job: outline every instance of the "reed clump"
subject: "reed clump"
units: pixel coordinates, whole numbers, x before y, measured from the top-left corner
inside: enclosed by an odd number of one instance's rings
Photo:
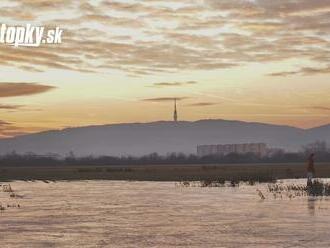
[[[2,191],[4,192],[8,192],[9,193],[13,192],[13,190],[10,184],[4,184],[6,185],[2,185]]]
[[[276,180],[273,176],[269,174],[264,174],[266,175],[248,175],[238,176],[240,175],[227,179],[223,178],[213,179],[208,179],[197,181],[182,181],[178,183],[177,182],[177,186],[188,187],[222,187],[226,186],[231,187],[239,187],[240,183],[244,183],[251,186],[255,185],[257,183],[266,183],[264,182],[271,183],[276,182]]]
[[[224,187],[226,182],[222,179],[218,179],[220,180],[210,180],[192,181],[183,181],[176,183],[176,186],[183,187]]]
[[[289,197],[290,199],[299,196],[315,196],[319,197],[330,196],[330,184],[319,180],[314,180],[310,185],[292,184],[268,184],[268,191],[273,194],[274,198],[281,197],[282,197],[283,194]]]
[[[23,198],[23,196],[15,193],[11,193],[10,196],[12,198]]]
[[[20,208],[20,204],[7,204],[7,208]]]
[[[241,182],[240,181],[236,179],[232,179],[228,181],[222,178],[215,180],[210,180],[192,181],[182,181],[176,184],[177,186],[186,187],[237,187],[239,186]]]
[[[6,208],[0,203],[0,212],[3,212]]]
[[[23,196],[16,193],[14,191],[10,184],[4,184],[0,185],[2,187],[2,191],[8,193],[9,197],[12,198],[23,198]],[[0,203],[0,212],[2,212],[7,209],[10,208],[21,208],[21,205],[18,203],[8,204],[2,205],[2,203]]]

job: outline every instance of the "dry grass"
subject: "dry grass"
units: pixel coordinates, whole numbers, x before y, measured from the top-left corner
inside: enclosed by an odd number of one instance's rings
[[[16,193],[14,191],[11,185],[9,184],[4,184],[0,185],[2,187],[2,191],[8,194],[10,198],[23,198],[23,196]],[[4,212],[2,211],[6,210],[6,205],[8,210],[9,207],[10,208],[21,208],[21,205],[18,203],[7,204],[3,205],[4,204],[0,203],[0,212]]]
[[[220,179],[228,181],[242,181],[247,182],[252,185],[258,182],[269,182],[278,179],[283,179],[302,178],[306,176],[306,169],[304,163],[261,164],[224,164],[202,165],[133,165],[90,166],[86,165],[76,166],[40,166],[36,167],[30,166],[14,167],[3,167],[0,174],[0,181],[27,180],[27,181],[38,180],[43,180],[46,182],[60,180],[125,180],[148,181],[210,181],[214,182]],[[318,177],[330,178],[330,168],[329,163],[317,163],[316,168]]]
[[[12,193],[13,191],[13,190],[10,184],[4,184],[6,185],[2,185],[2,191],[5,192]]]
[[[177,184],[178,186],[187,187],[222,187],[226,186],[235,187],[239,187],[240,184],[243,183],[250,185],[255,185],[257,183],[271,182],[275,182],[276,181],[274,177],[270,175],[267,174],[263,175],[254,175],[250,174],[244,176],[232,177],[229,181],[224,178],[220,178],[215,180],[209,179],[202,180],[198,181],[187,181],[189,180],[182,181]]]
[[[320,180],[314,180],[311,185],[291,184],[286,185],[284,184],[268,184],[268,191],[273,194],[274,198],[276,198],[286,196],[290,198],[290,199],[293,198],[301,196],[308,196],[323,197],[330,196],[330,184],[324,182]]]

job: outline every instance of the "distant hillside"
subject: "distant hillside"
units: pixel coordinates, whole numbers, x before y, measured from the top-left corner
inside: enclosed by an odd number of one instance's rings
[[[264,142],[273,147],[277,147],[287,149],[293,151],[300,149],[302,145],[319,139],[330,142],[330,125],[320,127],[306,130],[288,126],[283,126],[258,123],[251,123],[238,121],[216,120],[201,120],[193,122],[184,121],[176,123],[164,121],[148,123],[119,124],[73,128],[56,131],[49,131],[6,139],[0,140],[0,154],[16,151],[18,153],[34,152],[38,154],[55,153],[64,155],[71,151],[78,155],[143,155],[155,152],[162,154],[172,152],[195,153],[197,144],[217,144],[232,143],[255,142]]]

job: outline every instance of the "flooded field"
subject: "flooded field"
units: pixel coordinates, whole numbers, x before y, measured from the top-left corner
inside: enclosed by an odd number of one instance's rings
[[[34,182],[16,181],[10,183],[15,195],[9,196],[13,193],[0,191],[0,202],[4,208],[0,214],[0,247],[175,247],[179,246],[184,247],[330,247],[330,198],[303,196],[290,198],[285,196],[275,198],[267,189],[267,184],[243,185],[236,187],[181,187],[172,182],[140,182],[114,181]],[[263,201],[258,194],[257,188],[266,197]],[[305,180],[294,180],[295,183],[305,184]],[[293,182],[287,180],[283,183]]]

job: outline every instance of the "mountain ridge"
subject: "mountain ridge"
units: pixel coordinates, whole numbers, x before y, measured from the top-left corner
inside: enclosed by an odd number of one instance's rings
[[[143,155],[155,152],[162,154],[166,154],[171,152],[196,153],[196,145],[205,144],[220,144],[231,143],[262,142],[266,143],[271,147],[282,148],[291,151],[297,151],[302,146],[308,143],[317,140],[324,140],[330,143],[330,125],[323,125],[319,127],[304,129],[286,125],[277,125],[265,123],[217,119],[205,119],[194,121],[181,121],[177,122],[169,121],[159,121],[143,123],[139,122],[85,126],[81,127],[70,127],[59,130],[50,130],[37,133],[24,135],[0,140],[0,154],[5,154],[14,151],[18,153],[23,153],[32,152],[38,154],[55,153],[64,155],[72,151],[78,156],[93,155]]]

